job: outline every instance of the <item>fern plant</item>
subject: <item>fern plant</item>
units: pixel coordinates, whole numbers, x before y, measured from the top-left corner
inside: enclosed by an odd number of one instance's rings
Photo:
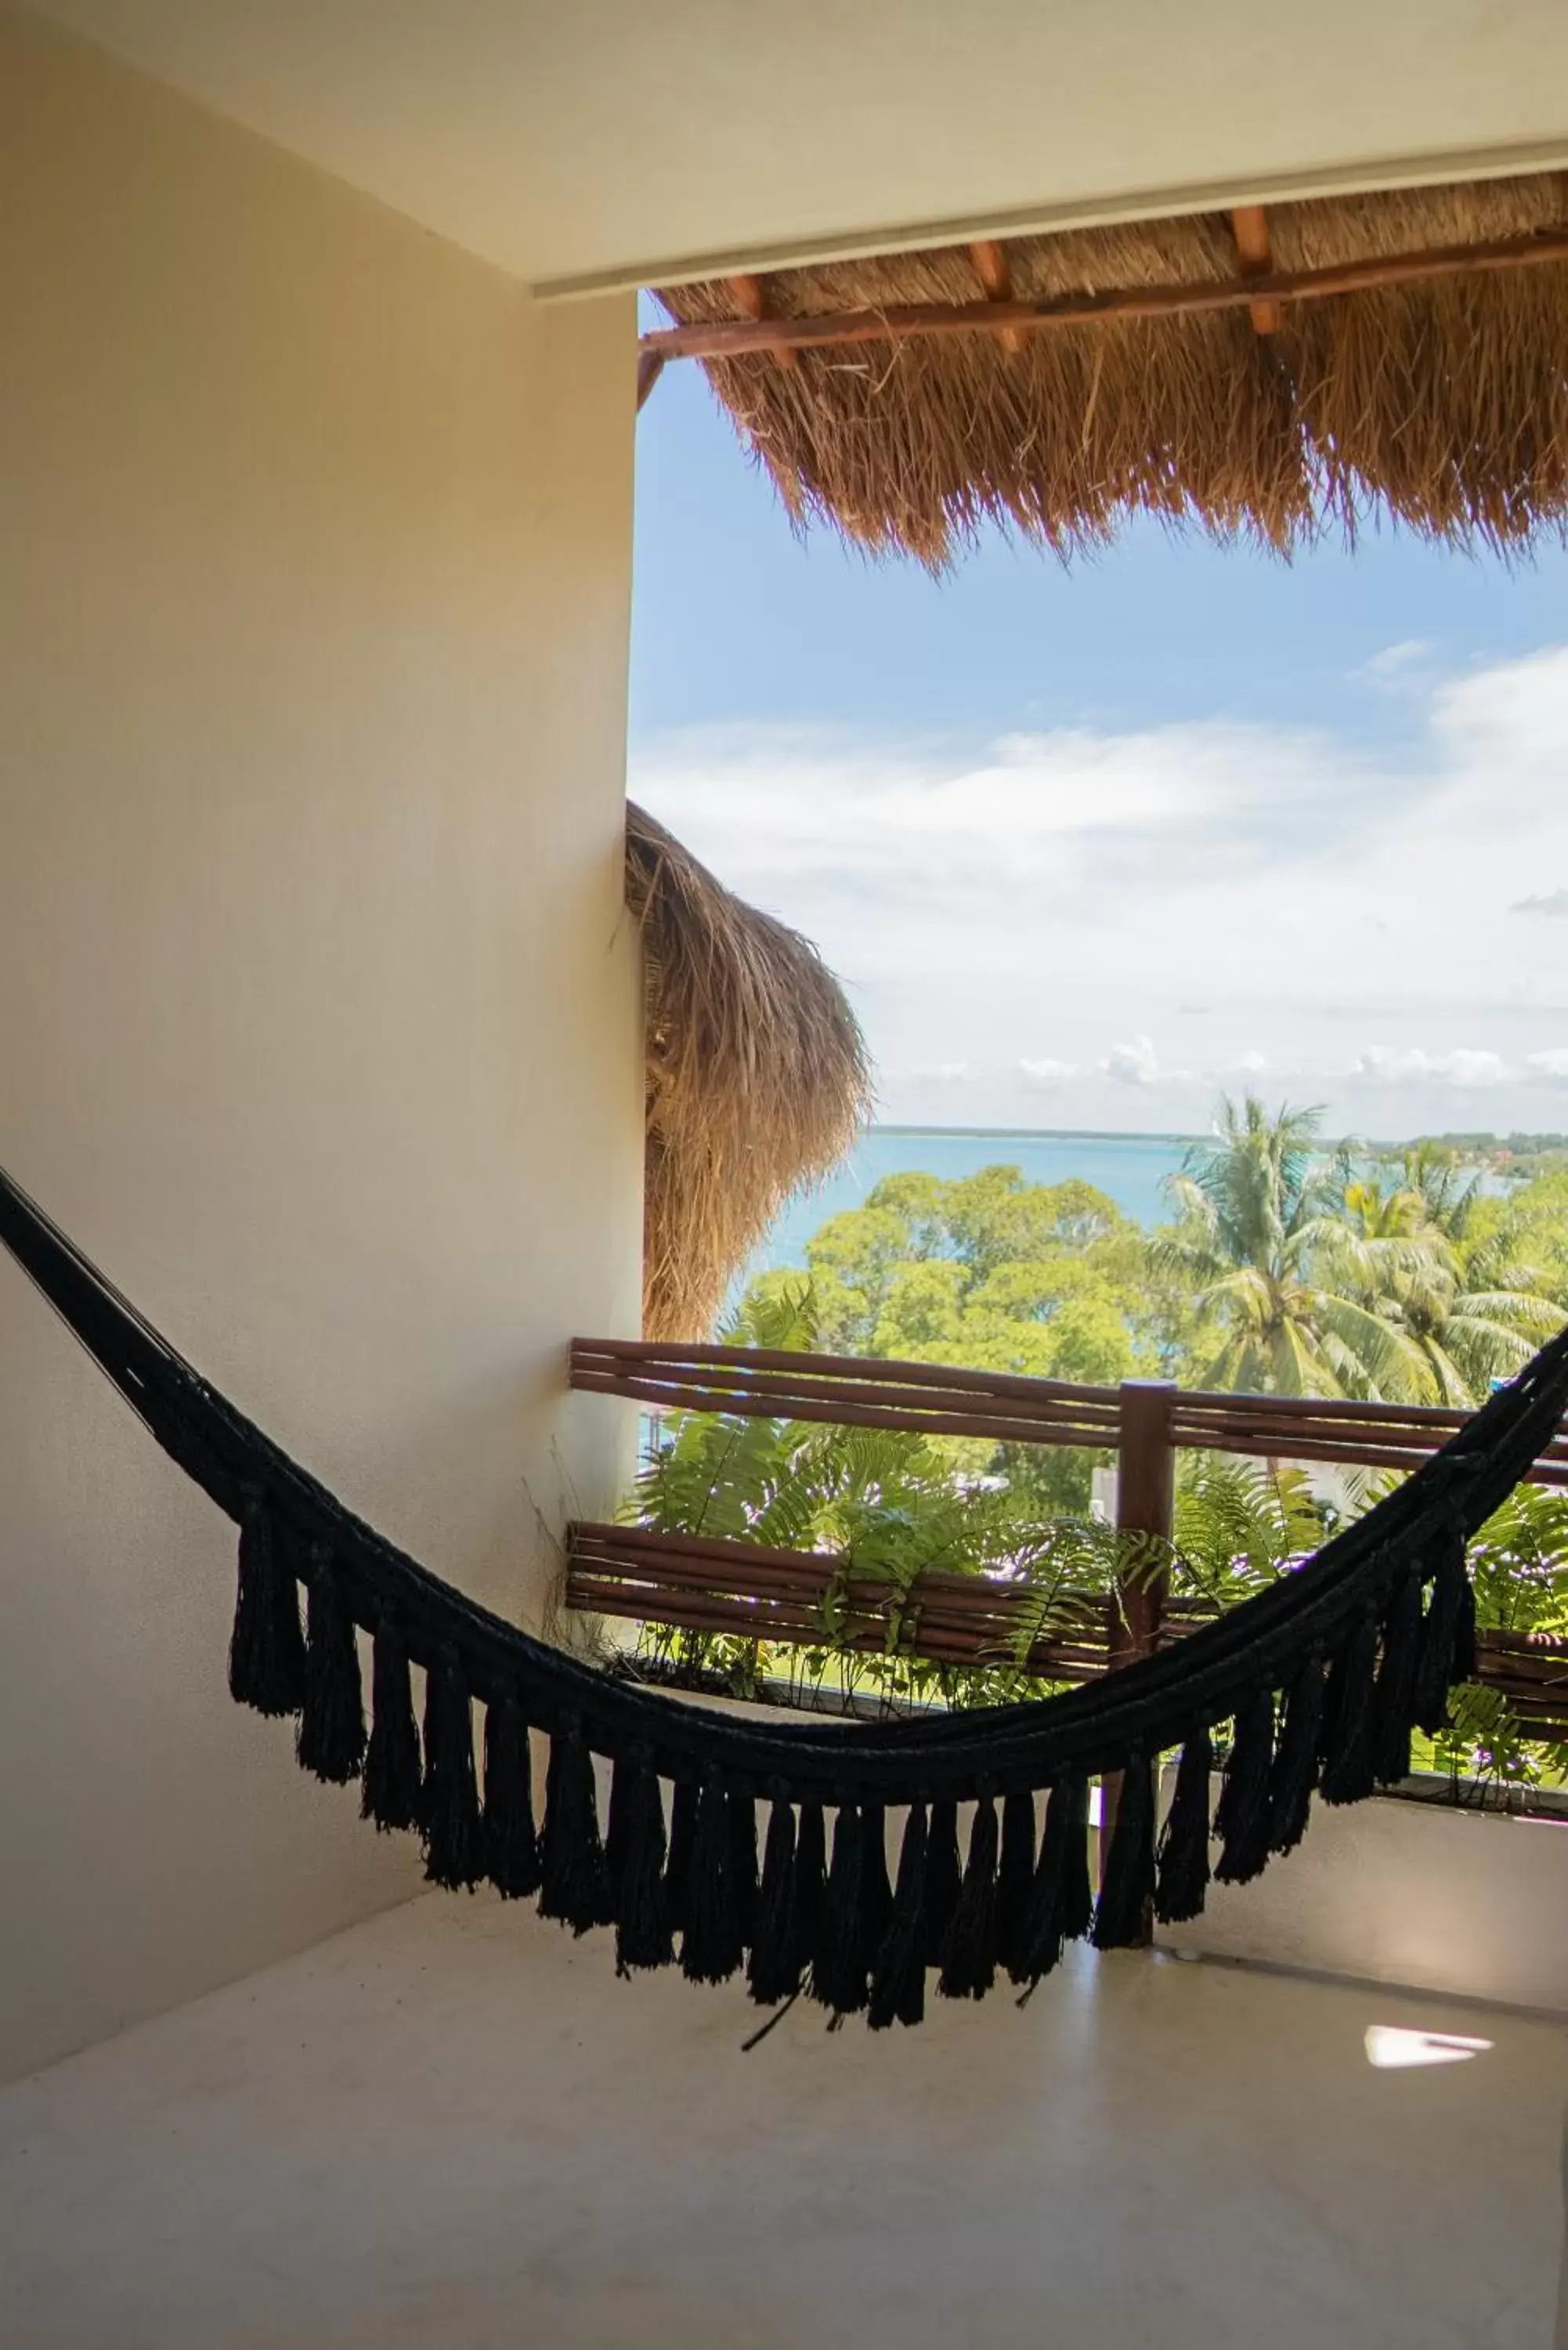
[[[1342,1475],[1343,1504],[1330,1507],[1314,1497],[1307,1474],[1300,1469],[1191,1455],[1179,1483],[1170,1571],[1173,1587],[1222,1608],[1231,1607],[1304,1559],[1343,1523],[1388,1492],[1396,1481],[1386,1475]],[[1568,1636],[1568,1492],[1528,1485],[1518,1487],[1471,1543],[1469,1557],[1479,1629]],[[1455,1693],[1449,1728],[1434,1740],[1415,1740],[1415,1766],[1445,1773],[1458,1791],[1563,1783],[1568,1778],[1568,1745],[1534,1736],[1514,1703],[1498,1690],[1473,1683]]]
[[[1568,1492],[1521,1485],[1485,1525],[1469,1553],[1479,1627],[1522,1635],[1568,1636]],[[1466,1782],[1515,1786],[1568,1782],[1568,1745],[1532,1737],[1514,1705],[1502,1693],[1473,1684],[1456,1693],[1450,1728],[1430,1743],[1430,1766],[1448,1773],[1457,1787]],[[1561,1711],[1568,1715],[1567,1692]]]
[[[845,1697],[873,1695],[891,1704],[936,1699],[955,1704],[992,1701],[1019,1689],[1046,1686],[1025,1667],[1030,1647],[1058,1617],[1067,1597],[1114,1587],[1120,1556],[1119,1539],[1104,1527],[1042,1515],[1035,1502],[979,1469],[976,1446],[901,1431],[709,1413],[670,1413],[628,1505],[632,1520],[652,1530],[827,1553],[837,1565],[818,1608],[819,1642],[803,1652],[724,1634],[646,1626],[641,1653],[684,1676],[715,1677],[737,1694],[756,1694],[763,1679],[782,1679],[795,1696],[820,1689],[831,1671]],[[915,1656],[919,1626],[910,1598],[918,1577],[930,1570],[1002,1576],[1028,1593],[1016,1638],[994,1666],[946,1667]],[[808,1351],[816,1338],[811,1291],[805,1286],[755,1295],[724,1331],[726,1342],[784,1351]],[[861,1648],[867,1611],[855,1606],[857,1586],[877,1584],[885,1641],[879,1653]]]

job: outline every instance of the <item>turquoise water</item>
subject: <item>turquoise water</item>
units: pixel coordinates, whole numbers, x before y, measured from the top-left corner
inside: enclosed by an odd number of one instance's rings
[[[1106,1193],[1125,1213],[1147,1225],[1164,1216],[1162,1183],[1179,1165],[1188,1139],[1173,1135],[1079,1132],[997,1132],[880,1127],[870,1129],[855,1151],[820,1188],[791,1201],[759,1251],[751,1272],[803,1264],[806,1242],[832,1215],[860,1206],[877,1180],[898,1171],[921,1171],[950,1180],[994,1164],[1016,1165],[1027,1180],[1049,1184],[1079,1178]]]

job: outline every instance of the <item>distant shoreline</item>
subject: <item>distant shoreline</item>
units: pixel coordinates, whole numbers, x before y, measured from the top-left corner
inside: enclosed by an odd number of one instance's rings
[[[1143,1143],[1168,1147],[1200,1145],[1212,1139],[1210,1133],[1160,1129],[1113,1129],[938,1125],[876,1121],[865,1129],[866,1135],[903,1139],[1129,1144]],[[1379,1155],[1403,1152],[1427,1141],[1475,1162],[1568,1150],[1568,1135],[1468,1133],[1426,1134],[1392,1138],[1367,1135],[1320,1136],[1314,1147],[1324,1156],[1346,1144]]]
[[[1151,1229],[1169,1216],[1168,1180],[1192,1163],[1189,1154],[1204,1147],[1204,1136],[1171,1131],[954,1126],[892,1121],[869,1125],[843,1160],[819,1182],[805,1187],[787,1202],[756,1253],[750,1272],[801,1266],[815,1234],[836,1216],[862,1208],[878,1183],[898,1177],[925,1175],[942,1184],[961,1183],[992,1167],[1013,1167],[1028,1185],[1085,1183],[1106,1196],[1129,1221]],[[1517,1146],[1540,1138],[1451,1135],[1430,1139],[1454,1151],[1458,1164],[1480,1175],[1484,1189],[1501,1188],[1530,1168]],[[1354,1158],[1386,1185],[1403,1179],[1392,1172],[1411,1144],[1358,1141]],[[1339,1145],[1324,1136],[1308,1154],[1316,1168],[1326,1169]]]
[[[931,1123],[908,1124],[877,1120],[866,1130],[871,1134],[911,1138],[954,1138],[972,1139],[1019,1139],[1069,1141],[1088,1140],[1116,1142],[1141,1141],[1184,1144],[1203,1139],[1200,1135],[1152,1129],[1113,1129],[1031,1128],[1020,1127],[942,1126]]]

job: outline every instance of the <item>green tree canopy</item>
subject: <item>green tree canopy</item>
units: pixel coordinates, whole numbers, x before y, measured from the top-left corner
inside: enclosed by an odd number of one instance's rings
[[[1016,1167],[998,1165],[957,1180],[902,1173],[877,1183],[862,1207],[834,1216],[809,1243],[806,1253],[823,1347],[830,1351],[942,1362],[1099,1383],[1115,1381],[1153,1363],[1142,1233],[1104,1193],[1084,1181],[1029,1184]],[[758,1292],[776,1292],[799,1275],[764,1275]]]
[[[957,1180],[912,1170],[884,1179],[859,1207],[829,1219],[806,1247],[807,1269],[819,1347],[832,1352],[961,1365],[1099,1386],[1158,1373],[1194,1387],[1465,1405],[1483,1400],[1490,1379],[1511,1375],[1560,1324],[1568,1305],[1568,1171],[1553,1171],[1496,1196],[1454,1149],[1428,1142],[1394,1155],[1325,1141],[1318,1110],[1268,1107],[1251,1096],[1220,1103],[1213,1139],[1191,1149],[1168,1189],[1173,1219],[1149,1234],[1088,1182],[1029,1183],[1017,1167],[1000,1163]],[[993,1465],[1054,1491],[1069,1471],[1045,1457],[1009,1455]],[[801,1289],[800,1272],[765,1274],[752,1293],[760,1301]]]

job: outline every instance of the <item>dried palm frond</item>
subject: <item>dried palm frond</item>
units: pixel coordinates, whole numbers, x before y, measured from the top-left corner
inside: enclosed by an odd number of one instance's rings
[[[653,1338],[696,1338],[709,1333],[731,1281],[792,1191],[828,1170],[850,1148],[868,1108],[870,1075],[864,1039],[842,989],[806,939],[733,896],[652,816],[628,806],[626,898],[642,932],[646,999],[645,1334]]]

